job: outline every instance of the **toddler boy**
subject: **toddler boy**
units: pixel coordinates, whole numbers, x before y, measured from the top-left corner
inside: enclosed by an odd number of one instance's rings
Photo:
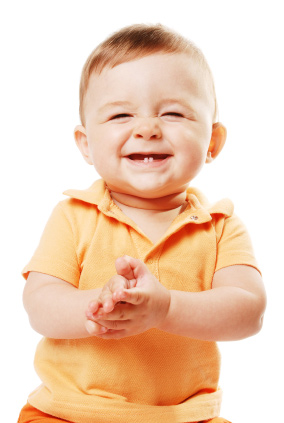
[[[27,280],[24,292],[24,302],[32,327],[44,336],[36,351],[35,366],[43,384],[30,395],[18,422],[124,423],[128,422],[149,423],[199,422],[203,421],[226,422],[219,417],[221,394],[218,384],[220,359],[216,341],[235,340],[250,336],[260,331],[265,305],[265,293],[246,229],[233,212],[233,206],[229,199],[210,205],[201,193],[188,185],[206,163],[212,162],[221,151],[226,139],[226,129],[217,120],[217,106],[212,75],[203,55],[191,42],[161,26],[136,25],[117,32],[94,50],[83,68],[80,90],[80,114],[82,124],[75,128],[76,143],[86,162],[94,166],[102,178],[85,191],[71,190],[65,192],[70,198],[59,203],[51,215],[34,256],[22,272]]]

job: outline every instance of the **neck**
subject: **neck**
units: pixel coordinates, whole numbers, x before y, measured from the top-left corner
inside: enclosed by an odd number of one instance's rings
[[[181,206],[185,203],[186,195],[185,191],[178,193],[172,194],[164,197],[158,198],[146,198],[136,197],[131,195],[120,193],[114,191],[110,191],[112,197],[115,203],[119,203],[125,206],[139,209],[152,210],[169,210],[177,208]]]

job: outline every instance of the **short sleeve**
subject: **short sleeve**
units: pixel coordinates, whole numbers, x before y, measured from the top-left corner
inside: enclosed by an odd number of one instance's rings
[[[27,279],[29,272],[34,271],[50,275],[59,278],[68,282],[75,286],[79,286],[80,270],[78,263],[72,227],[65,214],[63,208],[59,202],[53,211],[47,223],[37,248],[32,258],[22,271],[23,276]]]
[[[239,218],[234,213],[233,215],[220,220],[216,225],[217,241],[217,258],[215,271],[216,271],[222,268],[234,265],[248,265],[254,267],[259,271],[256,259],[255,258],[253,249],[250,237],[245,226]]]

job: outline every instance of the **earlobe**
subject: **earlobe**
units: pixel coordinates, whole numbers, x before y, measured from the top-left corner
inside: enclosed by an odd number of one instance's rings
[[[81,125],[77,125],[75,128],[74,132],[74,136],[76,143],[77,146],[86,162],[89,164],[93,165],[90,155],[88,142],[85,128]]]
[[[206,161],[206,163],[211,163],[218,155],[221,151],[225,143],[227,135],[227,131],[225,127],[219,122],[214,124],[213,123],[211,139],[208,150]]]

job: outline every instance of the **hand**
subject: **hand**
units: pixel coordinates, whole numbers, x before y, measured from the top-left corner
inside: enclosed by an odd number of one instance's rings
[[[105,313],[110,313],[118,302],[120,302],[119,298],[123,297],[123,293],[124,289],[135,287],[136,281],[133,272],[127,261],[125,261],[123,257],[117,259],[115,263],[117,274],[108,281],[102,289],[98,299],[90,302],[86,311],[86,315],[87,319],[86,326],[87,331],[92,335],[96,335],[107,332],[107,328],[95,322],[94,321],[95,316],[101,316]]]
[[[110,280],[103,289],[99,304],[94,303],[87,314],[89,327],[88,329],[89,333],[106,339],[117,339],[138,334],[152,328],[157,327],[162,323],[166,316],[170,305],[171,296],[169,291],[164,287],[160,283],[148,269],[144,263],[137,259],[125,255],[116,261],[117,275]]]

